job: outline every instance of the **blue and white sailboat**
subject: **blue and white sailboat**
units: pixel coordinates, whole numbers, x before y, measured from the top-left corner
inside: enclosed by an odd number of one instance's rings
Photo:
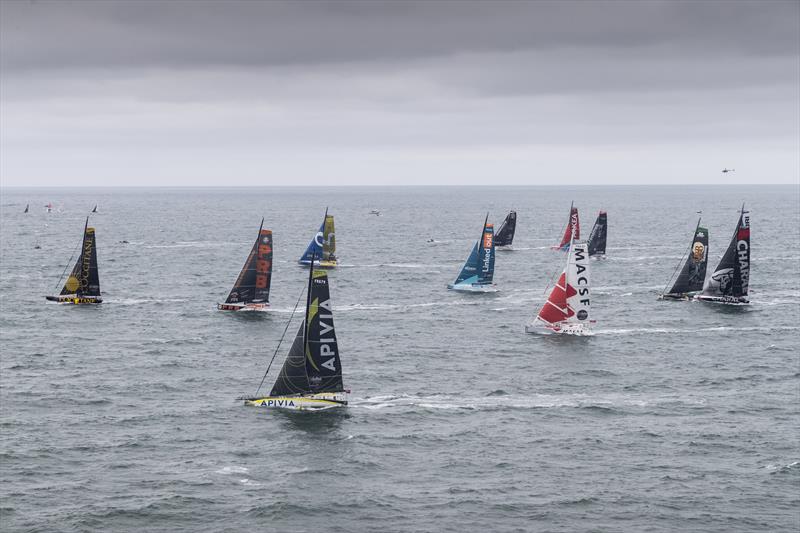
[[[471,292],[495,292],[499,290],[493,282],[493,277],[495,258],[494,235],[493,225],[487,223],[488,219],[487,213],[480,240],[474,246],[458,277],[452,284],[448,284],[448,289]]]
[[[324,218],[318,231],[310,242],[306,250],[299,260],[300,265],[309,266],[313,263],[320,268],[335,268],[337,265],[337,258],[335,254],[335,240],[334,219],[333,215],[328,215],[327,207]]]

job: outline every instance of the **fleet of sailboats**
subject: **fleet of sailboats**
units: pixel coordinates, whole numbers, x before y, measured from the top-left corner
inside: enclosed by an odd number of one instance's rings
[[[448,289],[452,290],[470,292],[498,292],[497,287],[493,282],[495,255],[493,225],[488,223],[488,214],[487,214],[480,237],[473,247],[456,280],[452,283],[447,285]]]

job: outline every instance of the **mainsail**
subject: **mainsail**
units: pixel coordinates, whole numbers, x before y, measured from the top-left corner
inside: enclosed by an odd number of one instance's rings
[[[667,298],[685,298],[689,293],[700,291],[703,287],[706,273],[708,254],[708,245],[709,241],[708,230],[700,225],[701,219],[699,219],[692,240],[689,252],[681,270],[677,278],[672,286],[663,296]]]
[[[269,396],[286,396],[304,394],[332,393],[344,391],[338,345],[335,333],[327,273],[323,270],[312,270],[309,277],[308,295],[305,318],[297,334],[281,371]]]
[[[560,327],[565,324],[576,324],[587,326],[590,322],[590,282],[589,257],[586,243],[573,241],[568,252],[567,263],[551,293],[536,318],[549,327],[554,326]]]
[[[588,245],[588,250],[589,256],[601,255],[605,255],[606,251],[607,229],[607,213],[604,211],[600,211],[590,234]]]
[[[306,250],[299,260],[300,264],[310,264],[313,256],[322,262],[332,262],[336,260],[335,249],[335,238],[334,219],[333,215],[328,215],[328,210],[326,209],[325,215],[318,231],[310,242]]]
[[[273,247],[272,234],[271,230],[263,229],[263,217],[257,238],[237,279],[225,302],[227,304],[251,304],[268,303],[271,283],[272,271]]]
[[[503,246],[510,246],[512,245],[515,232],[516,220],[517,215],[515,211],[511,211],[506,217],[504,221],[494,237],[494,243],[496,247]]]
[[[580,237],[580,229],[578,211],[573,202],[571,205],[570,213],[568,221],[562,240],[558,246],[553,248],[564,250],[568,250],[570,243],[573,239],[578,240]]]
[[[98,270],[95,231],[94,227],[88,227],[88,218],[87,216],[80,254],[59,295],[74,295],[78,297],[97,297],[101,296]]]
[[[750,234],[749,211],[745,211],[743,204],[737,226],[730,243],[718,266],[704,284],[700,299],[710,299],[731,300],[745,302],[748,295],[749,283],[750,249]]]
[[[24,213],[28,213],[29,211],[29,204],[26,204],[26,206],[24,212]]]
[[[487,285],[492,284],[495,260],[495,249],[493,225],[488,223],[488,213],[483,226],[481,237],[475,244],[469,256],[457,278],[452,285],[470,285],[474,284],[483,285]]]

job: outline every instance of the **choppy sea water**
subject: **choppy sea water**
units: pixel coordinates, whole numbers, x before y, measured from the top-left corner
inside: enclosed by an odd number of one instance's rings
[[[0,522],[4,531],[252,531],[796,531],[800,525],[800,370],[798,363],[800,275],[800,202],[797,187],[403,188],[128,190],[3,190],[0,205],[0,340]],[[255,391],[308,275],[295,264],[328,207],[335,216],[340,268],[330,273],[336,326],[351,406],[338,412],[284,413],[243,407],[235,398]],[[548,338],[524,334],[524,325],[544,300],[546,286],[563,266],[564,254],[548,249],[560,237],[573,199],[586,236],[599,208],[609,211],[608,259],[592,263],[595,334],[592,338]],[[715,265],[732,235],[742,201],[751,209],[752,241],[751,305],[743,308],[655,300],[687,248],[700,209],[711,236],[709,269]],[[232,286],[263,217],[274,233],[275,261],[271,314],[242,316],[214,310]],[[497,254],[497,295],[458,294],[446,290],[479,235],[486,211],[497,225],[511,208],[519,211],[515,252]],[[44,304],[80,239],[84,217],[94,204],[103,305],[78,307]],[[265,386],[269,388],[289,346],[284,344]],[[49,214],[41,207],[52,200],[57,210]]]

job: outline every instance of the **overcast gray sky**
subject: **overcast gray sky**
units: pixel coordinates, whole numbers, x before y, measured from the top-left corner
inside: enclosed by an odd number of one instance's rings
[[[797,183],[800,177],[800,1],[547,2],[268,2],[0,0],[0,182],[5,186],[34,185],[592,184],[643,183]],[[722,167],[736,168],[735,174],[721,174]]]

